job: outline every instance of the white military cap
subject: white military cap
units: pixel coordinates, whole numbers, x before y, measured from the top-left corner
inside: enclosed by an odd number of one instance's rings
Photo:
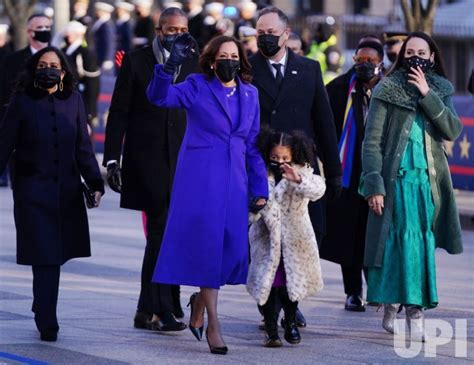
[[[182,4],[180,2],[176,1],[166,1],[164,5],[164,8],[168,8],[172,7],[182,9]]]
[[[114,3],[116,9],[117,8],[122,9],[126,11],[131,12],[134,10],[134,5],[130,3],[123,1],[118,1]]]
[[[256,11],[257,9],[257,4],[249,0],[243,0],[238,4],[239,9],[243,10],[252,11]]]
[[[253,28],[248,26],[240,26],[239,29],[239,39],[242,39],[256,36],[257,34],[257,33],[256,29]]]
[[[205,5],[205,11],[208,13],[218,13],[222,14],[224,10],[224,4],[217,2],[212,2]]]
[[[8,32],[9,26],[10,25],[4,24],[0,24],[0,34],[4,34]]]
[[[106,12],[111,13],[114,11],[114,7],[111,5],[107,3],[103,2],[97,2],[94,4],[94,8],[97,10],[103,11]]]
[[[85,34],[86,33],[87,27],[81,23],[77,21],[73,20],[68,23],[65,28],[65,32],[70,32],[74,33]]]
[[[135,6],[142,7],[152,7],[153,3],[153,1],[151,0],[135,0],[134,2]]]

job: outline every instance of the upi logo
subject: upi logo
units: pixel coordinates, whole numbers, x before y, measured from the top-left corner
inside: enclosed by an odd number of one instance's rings
[[[448,344],[454,339],[454,357],[467,357],[467,319],[455,319],[454,328],[448,321],[437,319],[424,319],[424,327],[416,326],[412,320],[411,331],[406,331],[406,324],[405,320],[397,319],[398,332],[394,336],[394,350],[397,355],[404,358],[413,358],[420,354],[424,344],[424,357],[437,357],[437,347]]]

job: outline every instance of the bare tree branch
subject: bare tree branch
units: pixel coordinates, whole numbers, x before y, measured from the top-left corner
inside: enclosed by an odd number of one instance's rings
[[[401,0],[401,6],[405,19],[406,27],[407,31],[411,32],[415,29],[414,24],[415,24],[412,11],[409,9],[411,8],[408,3],[408,0]]]
[[[5,10],[10,20],[12,27],[14,31],[12,39],[15,49],[18,49],[22,47],[26,46],[27,42],[26,21],[31,14],[36,3],[36,0],[3,0],[4,2]]]

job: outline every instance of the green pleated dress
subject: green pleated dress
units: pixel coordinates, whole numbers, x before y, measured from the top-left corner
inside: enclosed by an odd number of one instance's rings
[[[393,211],[393,218],[385,248],[382,268],[372,267],[368,269],[368,282],[367,301],[389,304],[399,303],[404,304],[417,305],[427,309],[436,307],[438,303],[436,283],[435,250],[435,242],[432,227],[435,209],[430,186],[424,140],[424,130],[422,117],[418,111],[415,119],[404,154],[399,167],[395,188],[395,197]]]

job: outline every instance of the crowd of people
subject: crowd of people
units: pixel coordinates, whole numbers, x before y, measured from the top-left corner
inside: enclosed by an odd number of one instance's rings
[[[223,5],[209,4],[201,27],[194,20],[203,10],[201,1],[183,1],[185,10],[171,6],[162,11],[155,25],[147,1],[136,1],[137,18],[136,29],[151,31],[128,36],[120,27],[130,19],[131,4],[117,2],[117,33],[121,46],[110,51],[111,43],[100,47],[102,34],[111,38],[111,4],[95,2],[96,22],[88,18],[84,0],[76,1],[74,19],[60,35],[65,43],[63,51],[50,45],[52,20],[41,14],[28,18],[28,47],[4,57],[1,78],[0,173],[11,160],[19,264],[32,265],[35,321],[43,341],[56,341],[59,326],[56,313],[61,265],[72,258],[90,256],[90,242],[83,194],[89,198],[87,207],[97,207],[105,190],[86,127],[97,111],[92,101],[100,72],[111,70],[118,50],[117,76],[107,120],[103,163],[110,188],[120,194],[120,207],[143,212],[147,242],[143,260],[140,292],[133,326],[150,331],[182,331],[188,327],[199,342],[205,334],[211,353],[226,354],[228,350],[221,332],[217,308],[219,289],[225,285],[245,284],[263,318],[260,327],[265,333],[264,347],[282,347],[278,329],[281,308],[284,339],[292,345],[301,342],[300,328],[308,325],[297,303],[324,289],[320,258],[340,264],[346,297],[345,310],[364,312],[363,275],[367,284],[367,302],[384,306],[383,329],[397,334],[396,316],[404,306],[412,340],[424,341],[423,311],[438,306],[434,253],[437,246],[455,255],[462,252],[461,229],[442,140],[455,140],[463,127],[452,106],[453,87],[446,78],[441,55],[432,38],[420,32],[403,35],[387,35],[385,47],[377,35],[366,34],[357,45],[350,70],[325,82],[324,71],[335,71],[329,64],[303,55],[301,38],[290,32],[288,16],[272,5],[258,11],[255,3],[243,0],[240,10],[243,18],[232,24],[219,15]],[[323,26],[308,53],[337,61],[334,41]],[[201,288],[188,299],[191,312],[186,326],[180,300],[180,284]],[[394,64],[389,68],[384,65],[385,50]],[[88,50],[89,38],[97,52]]]

